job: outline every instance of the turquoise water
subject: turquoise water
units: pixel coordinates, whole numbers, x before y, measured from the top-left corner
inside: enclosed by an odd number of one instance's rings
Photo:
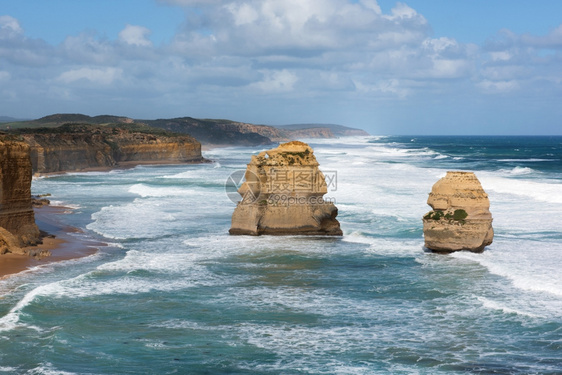
[[[173,166],[144,166],[124,171],[76,173],[33,180],[33,194],[51,193],[54,203],[72,207],[61,219],[86,231],[79,235],[109,243],[90,257],[43,266],[0,282],[0,374],[486,374],[562,374],[562,142],[562,137],[364,137],[310,141],[322,170],[338,177],[328,194],[337,204],[344,238],[229,236],[230,218],[235,206],[224,191],[229,174],[245,168],[256,148],[219,148],[206,153],[212,164]],[[445,256],[424,251],[421,218],[430,208],[425,203],[432,185],[449,170],[473,170],[490,196],[496,238],[482,255],[463,252]]]

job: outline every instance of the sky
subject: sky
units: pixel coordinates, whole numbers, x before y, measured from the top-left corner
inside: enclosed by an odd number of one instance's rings
[[[184,117],[219,118],[257,124],[332,123],[365,129],[372,134],[450,135],[562,135],[562,1],[482,0],[231,0],[0,0],[0,117],[37,118],[56,113],[110,114],[140,119]]]

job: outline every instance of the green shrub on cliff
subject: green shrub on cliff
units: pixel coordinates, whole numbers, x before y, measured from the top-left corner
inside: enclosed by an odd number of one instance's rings
[[[445,216],[444,212],[439,210],[435,210],[437,211],[431,211],[423,217],[425,218],[423,219],[431,220],[429,219],[438,221],[439,220]]]
[[[456,209],[453,215],[453,220],[460,221],[461,221],[467,218],[468,215],[466,211],[462,209]]]
[[[451,213],[449,212],[445,213],[441,210],[431,211],[424,216],[424,220],[434,220],[438,221],[442,218],[451,221],[453,220],[464,224],[464,219],[466,219],[468,215],[466,211],[462,209],[458,209]]]

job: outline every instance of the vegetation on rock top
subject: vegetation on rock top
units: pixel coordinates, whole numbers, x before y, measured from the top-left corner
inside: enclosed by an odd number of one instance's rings
[[[456,209],[453,213],[449,212],[445,213],[444,211],[440,210],[431,211],[427,213],[424,217],[425,220],[433,220],[438,221],[443,218],[450,221],[456,221],[464,224],[464,221],[468,216],[467,212],[462,209]]]

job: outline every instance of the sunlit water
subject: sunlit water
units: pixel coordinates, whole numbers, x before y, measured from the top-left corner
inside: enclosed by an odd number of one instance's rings
[[[327,195],[337,204],[344,238],[307,237],[229,236],[230,219],[235,206],[224,192],[229,174],[244,168],[257,148],[218,148],[204,154],[215,163],[198,165],[144,166],[122,171],[71,174],[38,179],[33,181],[33,193],[51,193],[54,202],[74,208],[63,220],[86,231],[82,234],[111,244],[90,257],[52,264],[0,281],[0,373],[35,374],[558,374],[562,373],[562,138],[365,137],[310,141],[323,170],[338,176]],[[489,195],[496,237],[483,254],[460,252],[448,256],[424,252],[421,217],[430,209],[425,203],[432,185],[449,170],[474,170]]]

